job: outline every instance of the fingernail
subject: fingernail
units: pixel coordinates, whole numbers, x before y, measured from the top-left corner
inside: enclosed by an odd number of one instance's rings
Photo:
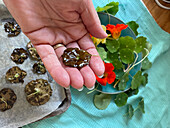
[[[83,87],[79,89],[76,90],[81,91],[85,88]]]
[[[66,89],[70,89],[70,86],[66,87],[64,88]]]
[[[90,88],[87,89],[92,90],[96,87],[94,86]]]
[[[100,78],[104,77],[103,76],[102,74],[101,76],[97,76]]]

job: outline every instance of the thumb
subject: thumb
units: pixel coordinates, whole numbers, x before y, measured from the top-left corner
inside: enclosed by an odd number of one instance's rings
[[[82,2],[82,6],[80,7],[81,9],[80,14],[84,24],[86,27],[86,28],[92,36],[99,38],[101,38],[102,39],[107,37],[107,34],[103,29],[100,22],[99,18],[95,9],[93,5],[92,0],[83,0]]]

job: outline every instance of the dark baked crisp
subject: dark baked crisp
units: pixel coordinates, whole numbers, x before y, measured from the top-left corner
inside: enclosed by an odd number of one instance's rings
[[[25,81],[23,79],[25,78],[27,74],[26,71],[20,69],[19,67],[15,66],[11,68],[6,72],[6,80],[10,81],[12,83],[19,83],[19,82],[23,83]]]
[[[40,62],[36,62],[33,66],[33,72],[39,74],[45,74],[46,73],[46,69],[42,61],[38,61]]]
[[[17,97],[13,90],[9,88],[5,88],[1,90],[0,93],[0,109],[1,111],[5,111],[11,109],[16,101],[17,99]]]
[[[12,54],[11,55],[11,59],[17,64],[21,64],[28,58],[28,54],[26,50],[22,48],[17,48],[15,49],[14,49]]]
[[[14,21],[15,22],[9,22],[5,23],[4,27],[5,31],[6,32],[7,32],[9,37],[13,37],[19,35],[21,31],[21,30],[20,26]]]
[[[38,80],[33,80],[26,85],[25,88],[26,98],[29,103],[34,106],[37,106],[42,105],[49,101],[50,97],[51,95],[52,97],[52,90],[50,85],[47,80],[41,79],[36,79]]]
[[[64,52],[62,56],[63,62],[66,66],[74,67],[78,68],[85,67],[83,66],[88,65],[92,55],[90,54],[86,51],[81,49],[81,50],[77,48],[67,48]]]
[[[40,60],[40,56],[38,55],[37,51],[32,44],[31,41],[26,45],[28,46],[26,46],[28,51],[30,55],[33,59]]]

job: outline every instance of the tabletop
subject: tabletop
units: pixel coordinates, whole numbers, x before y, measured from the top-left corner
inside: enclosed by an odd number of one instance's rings
[[[155,1],[156,0],[143,0],[144,3],[153,17],[154,17],[155,20],[162,29],[169,33],[170,33],[170,10],[162,9],[164,8],[159,7]],[[166,4],[160,1],[161,3],[168,7],[170,7],[170,4],[166,3],[168,4]]]

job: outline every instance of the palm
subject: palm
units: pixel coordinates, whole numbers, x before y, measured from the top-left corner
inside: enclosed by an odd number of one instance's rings
[[[104,72],[104,68],[101,59],[98,57],[92,57],[90,63],[90,67],[86,66],[80,70],[74,68],[66,67],[62,64],[61,60],[61,56],[64,50],[68,47],[76,47],[84,49],[88,51],[89,53],[97,55],[98,54],[89,36],[89,32],[94,35],[100,37],[105,37],[102,30],[99,26],[99,21],[93,17],[98,17],[96,13],[90,11],[86,6],[91,6],[92,10],[93,8],[91,0],[87,0],[86,2],[82,2],[82,0],[35,0],[18,0],[17,6],[14,2],[9,3],[5,1],[7,6],[12,14],[17,21],[20,25],[23,32],[27,35],[34,45],[38,52],[47,69],[55,80],[62,86],[66,87],[70,84],[77,89],[82,87],[84,83],[87,87],[91,87],[94,85],[95,79],[94,73],[100,75]],[[58,47],[54,52],[53,46],[59,43],[63,43],[67,47]],[[15,13],[11,11],[15,8]],[[89,19],[92,22],[88,22]],[[97,29],[95,32],[96,27]]]

